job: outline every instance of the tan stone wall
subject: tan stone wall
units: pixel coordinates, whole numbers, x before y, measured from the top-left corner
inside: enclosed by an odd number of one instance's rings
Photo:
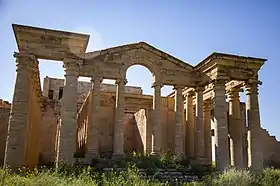
[[[134,132],[136,143],[135,151],[139,153],[141,153],[146,152],[147,146],[147,128],[149,116],[148,115],[148,111],[150,111],[145,109],[141,109],[134,114],[135,122],[136,122],[135,125]]]
[[[28,124],[26,133],[25,152],[25,164],[29,167],[35,167],[39,162],[40,141],[40,135],[41,133],[40,128],[40,124],[42,121],[42,116],[40,100],[36,91],[36,88],[34,84],[30,80],[29,87],[29,105],[28,120]]]
[[[47,99],[49,90],[53,90],[53,100],[59,100],[59,89],[64,87],[64,79],[59,79],[55,78],[45,77],[44,79],[43,90],[43,94]],[[85,99],[87,95],[87,93],[91,90],[91,86],[92,86],[90,82],[83,81],[79,81],[78,84],[77,90],[78,102],[83,102]],[[116,85],[112,84],[106,84],[102,83],[101,86],[101,92],[106,92],[115,93],[116,91]],[[142,89],[139,87],[130,86],[126,86],[125,89],[125,93],[134,94],[142,94]]]
[[[58,120],[58,116],[55,115],[54,106],[52,103],[46,103],[46,107],[43,112],[41,125],[40,146],[40,163],[43,164],[47,164],[55,162],[56,150],[57,128]]]
[[[276,163],[280,165],[280,142],[276,140],[275,136],[270,136],[269,132],[267,130],[263,129],[261,131],[263,145],[263,149],[264,165],[266,167],[270,165],[273,165],[273,163]]]
[[[174,103],[174,98],[164,97],[166,98],[162,98],[162,116],[161,116],[163,128],[163,135],[162,142],[163,146],[162,148],[164,152],[173,152],[174,150],[175,143],[174,139],[175,135],[175,116],[174,107],[175,101]]]
[[[7,138],[8,125],[10,112],[10,108],[0,108],[0,164],[3,165],[4,158],[5,154],[6,138]]]
[[[77,125],[76,142],[77,142],[76,147],[76,152],[80,155],[84,155],[86,152],[87,146],[86,148],[87,140],[87,136],[91,134],[90,133],[88,129],[91,121],[91,92],[89,92],[88,95],[85,100],[79,111],[77,119]]]

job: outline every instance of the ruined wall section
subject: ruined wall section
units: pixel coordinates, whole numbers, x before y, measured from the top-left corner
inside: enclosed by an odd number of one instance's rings
[[[161,120],[162,118],[163,132],[163,137],[162,142],[163,146],[162,147],[164,152],[173,152],[175,145],[175,140],[174,142],[175,134],[175,114],[174,110],[175,102],[174,98],[168,97],[162,97],[162,115]]]
[[[40,86],[39,71],[35,71],[30,77],[29,84],[29,101],[28,106],[29,104],[28,119],[28,124],[26,133],[25,154],[25,164],[29,167],[35,167],[39,163],[40,141],[40,135],[41,133],[40,128],[40,124],[42,121],[42,109],[41,111],[42,95],[41,88]]]
[[[263,145],[263,153],[264,163],[264,167],[273,166],[275,166],[279,167],[280,165],[280,142],[274,137],[276,136],[271,136],[269,133],[266,129],[262,129],[262,131],[261,136],[263,140],[262,139]]]
[[[49,102],[45,102],[45,104],[42,115],[42,121],[40,127],[41,127],[40,144],[40,164],[44,164],[44,165],[48,164],[52,164],[55,162],[56,152],[56,144],[58,127],[59,117],[55,111],[55,103],[51,101],[47,101]]]
[[[149,117],[147,113],[149,112],[149,111],[145,109],[142,109],[140,110],[134,114],[135,120],[135,128],[136,146],[137,147],[136,152],[142,153],[147,151],[147,133],[148,117]]]
[[[43,96],[50,99],[55,100],[61,100],[63,94],[64,80],[65,79],[62,79],[52,78],[47,76],[44,78],[43,91]],[[77,94],[78,99],[78,103],[83,103],[83,102],[87,96],[88,92],[90,91],[92,86],[91,82],[82,81],[78,81]],[[108,84],[102,83],[100,92],[115,93],[117,89],[117,86],[113,84]],[[125,86],[125,93],[132,94],[137,94],[141,95],[142,91],[141,87],[127,86]]]
[[[88,130],[90,126],[91,120],[91,109],[92,91],[89,91],[85,100],[82,106],[81,107],[77,117],[77,124],[76,143],[77,141],[76,148],[76,152],[78,157],[84,157],[87,150],[87,136],[90,135],[90,130]]]
[[[0,165],[3,165],[4,161],[5,151],[6,142],[8,129],[8,125],[10,112],[10,108],[5,105],[6,106],[2,107],[4,105],[0,105]]]

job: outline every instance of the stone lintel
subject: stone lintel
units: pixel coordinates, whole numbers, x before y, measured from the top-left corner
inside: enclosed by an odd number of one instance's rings
[[[256,68],[259,68],[268,60],[263,58],[249,57],[236,55],[230,54],[220,53],[214,52],[195,66],[195,69],[199,70],[203,70],[203,71],[208,68],[210,63],[226,65],[227,66],[246,66],[248,65],[252,67],[253,64]],[[226,64],[225,62],[226,60]]]
[[[85,51],[88,44],[89,35],[63,31],[59,30],[47,29],[37,27],[20,25],[16,24],[12,24],[13,29],[16,39],[18,48],[20,52],[24,51],[36,55],[36,57],[44,59],[57,60],[61,61],[69,54],[84,54]]]

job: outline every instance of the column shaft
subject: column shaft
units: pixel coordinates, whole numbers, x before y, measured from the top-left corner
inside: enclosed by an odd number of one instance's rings
[[[32,71],[32,62],[36,59],[29,56],[23,56],[17,53],[13,56],[16,57],[17,69],[17,73],[15,85],[14,90],[12,105],[10,115],[8,129],[6,146],[5,151],[4,166],[8,166],[13,169],[19,168],[26,165],[25,158],[26,160],[26,146],[28,142],[27,137],[28,133],[27,129],[29,124],[29,99],[30,99],[29,95],[30,78]]]
[[[219,170],[223,170],[229,166],[229,161],[228,140],[228,135],[227,110],[226,95],[225,88],[225,84],[224,80],[217,80],[214,83],[214,123],[215,137],[216,141],[215,144],[216,164],[216,168]]]
[[[175,153],[179,155],[183,155],[184,153],[184,138],[183,123],[183,100],[182,91],[183,87],[181,86],[182,87],[177,86],[176,88],[175,86],[175,145],[174,149]]]
[[[262,143],[262,139],[260,138],[261,134],[260,116],[259,112],[258,93],[258,81],[252,81],[250,82],[246,82],[246,85],[245,85],[247,97],[246,108],[248,116],[247,115],[248,121],[248,166],[253,170],[259,170],[263,169],[263,160]]]
[[[243,157],[242,128],[240,108],[239,92],[239,88],[233,88],[229,93],[229,124],[230,144],[230,149],[231,165],[236,167],[237,168],[243,168]]]
[[[113,156],[123,156],[124,154],[123,143],[124,145],[124,120],[125,112],[124,114],[125,108],[125,99],[124,92],[126,81],[125,79],[118,79],[116,82],[117,86],[116,99],[115,120],[114,135],[114,149]]]
[[[195,143],[196,141],[195,149],[195,153],[197,160],[202,160],[204,157],[204,133],[203,114],[203,88],[199,87],[197,87],[195,91],[196,91],[196,118],[195,137]]]
[[[206,164],[211,165],[212,163],[212,145],[211,140],[212,142],[211,127],[211,102],[208,100],[206,100],[204,104],[204,142],[205,156],[205,160]]]
[[[91,99],[91,117],[90,132],[88,137],[87,156],[87,160],[91,162],[92,158],[98,157],[99,155],[99,128],[98,130],[100,119],[99,121],[100,109],[100,87],[102,80],[102,78],[98,77],[94,78],[92,78],[92,82]]]
[[[61,102],[61,123],[59,144],[57,156],[57,165],[61,163],[71,164],[73,161],[74,154],[76,150],[76,136],[77,118],[76,120],[77,114],[77,87],[79,72],[78,73],[79,68],[78,61],[74,60],[68,60],[68,59],[64,61],[65,75],[65,79],[63,92],[63,96]]]
[[[162,134],[161,115],[161,89],[162,85],[160,84],[154,84],[153,86],[154,90],[153,101],[153,121],[152,140],[152,154],[157,154],[161,152],[162,148]]]
[[[186,97],[187,101],[187,105],[186,122],[186,142],[187,156],[190,158],[194,158],[195,155],[194,150],[195,128],[194,124],[195,124],[194,120],[194,116],[193,112],[194,108],[193,101],[194,92],[190,91],[192,92],[188,92]]]

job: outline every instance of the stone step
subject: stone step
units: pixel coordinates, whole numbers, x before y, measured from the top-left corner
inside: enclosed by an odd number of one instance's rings
[[[172,182],[176,183],[189,182],[196,181],[198,180],[198,176],[197,176],[193,173],[189,171],[181,172],[175,169],[159,169],[152,171],[151,170],[139,169],[139,170],[138,174],[140,179],[148,179],[157,181],[164,182],[168,181],[169,183]],[[114,168],[116,169],[110,168],[104,168],[103,171],[106,172],[114,171],[118,172],[127,170],[128,169],[122,168]]]

